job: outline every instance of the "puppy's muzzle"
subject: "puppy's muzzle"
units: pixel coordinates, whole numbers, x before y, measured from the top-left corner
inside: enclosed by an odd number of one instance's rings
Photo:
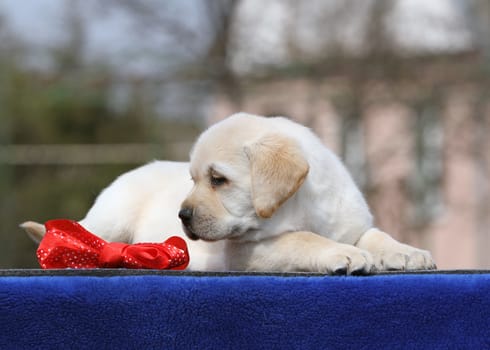
[[[194,240],[196,240],[200,238],[192,231],[191,226],[193,214],[193,209],[184,207],[180,210],[178,215],[181,220],[185,230],[186,235],[190,238]]]

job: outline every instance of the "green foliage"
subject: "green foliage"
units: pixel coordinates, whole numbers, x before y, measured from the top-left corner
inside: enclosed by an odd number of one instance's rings
[[[154,102],[146,96],[144,83],[126,83],[127,97],[122,106],[114,106],[113,91],[122,84],[110,68],[92,64],[66,64],[66,56],[61,55],[63,47],[52,51],[52,58],[55,62],[53,70],[33,70],[23,66],[24,51],[13,49],[0,51],[0,146],[12,144],[64,144],[125,143],[155,143],[160,145],[157,154],[148,154],[148,161],[157,158],[174,158],[166,146],[170,142],[192,141],[200,130],[196,125],[176,120],[170,121],[156,115]],[[140,164],[98,165],[16,165],[4,164],[0,162],[0,268],[38,267],[35,257],[36,246],[17,226],[25,220],[45,221],[54,218],[69,218],[77,220],[83,217],[98,193],[120,174]]]

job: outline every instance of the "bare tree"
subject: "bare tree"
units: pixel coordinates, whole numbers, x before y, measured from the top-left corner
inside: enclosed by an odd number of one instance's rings
[[[240,2],[239,0],[208,0],[206,10],[208,21],[213,29],[213,38],[205,57],[204,64],[205,67],[211,67],[210,71],[213,79],[217,82],[218,88],[220,93],[225,93],[237,108],[235,109],[239,109],[242,102],[241,90],[236,77],[230,66],[231,53],[230,51],[233,27],[238,6]]]

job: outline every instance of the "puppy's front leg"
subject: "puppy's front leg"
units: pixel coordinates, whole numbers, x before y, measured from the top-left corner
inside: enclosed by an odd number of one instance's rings
[[[370,272],[372,265],[372,258],[369,253],[351,245],[339,243],[311,232],[300,231],[283,234],[279,236],[256,242],[230,242],[231,270],[259,271],[294,272],[318,272],[332,274],[365,274]]]
[[[379,271],[388,270],[408,270],[435,269],[436,266],[431,256],[430,252],[413,247],[399,242],[386,233],[374,227],[363,234],[356,244],[356,246],[371,253],[374,259],[375,268]]]

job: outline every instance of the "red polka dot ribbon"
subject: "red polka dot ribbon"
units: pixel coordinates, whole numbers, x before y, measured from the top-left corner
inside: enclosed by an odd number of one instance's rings
[[[57,220],[51,220],[45,223],[46,233],[37,250],[37,257],[42,269],[65,268],[119,268],[142,269],[163,269],[182,270],[186,268],[189,262],[189,256],[186,243],[182,238],[173,236],[162,243],[146,243],[128,244],[116,242],[107,242],[89,232],[76,222],[70,220],[61,219]]]

